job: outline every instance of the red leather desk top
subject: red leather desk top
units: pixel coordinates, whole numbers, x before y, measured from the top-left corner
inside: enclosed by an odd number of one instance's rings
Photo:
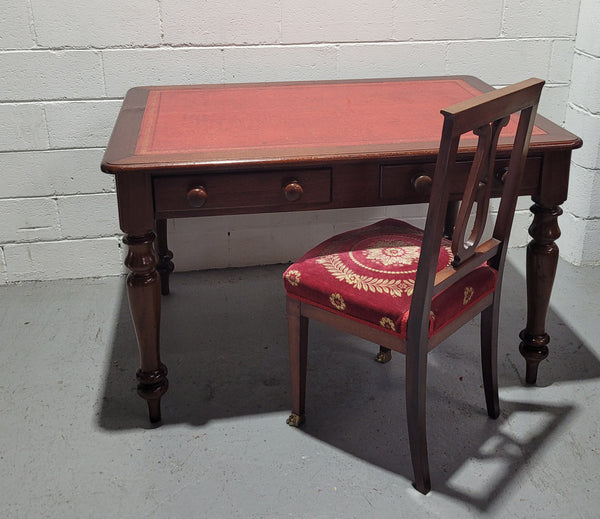
[[[461,101],[478,94],[477,90],[461,80],[424,81],[289,85],[274,87],[262,86],[150,91],[135,154],[169,153],[248,148],[269,148],[319,146],[345,146],[433,140],[440,135],[442,118],[439,111],[441,107]]]
[[[316,163],[337,160],[373,159],[382,160],[403,157],[429,157],[434,161],[438,150],[443,120],[440,110],[489,90],[490,86],[475,78],[462,76],[436,78],[329,81],[261,84],[135,87],[127,93],[102,164],[103,171],[114,173],[127,171],[174,170],[215,166],[245,167],[250,165]],[[554,147],[576,147],[577,138],[538,115],[530,149]],[[465,136],[460,149],[466,153],[474,151],[475,140]],[[512,123],[502,131],[504,135],[514,134],[516,124]]]
[[[229,86],[217,88],[194,88],[182,90],[152,90],[149,94],[136,148],[136,155],[203,152],[214,152],[222,150],[265,149],[295,147],[349,146],[434,141],[440,137],[442,121],[440,109],[477,95],[481,92],[461,79],[441,79],[422,81],[387,81],[362,83],[301,84],[270,86]]]

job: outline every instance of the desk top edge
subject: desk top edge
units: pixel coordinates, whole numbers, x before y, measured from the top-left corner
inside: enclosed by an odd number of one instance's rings
[[[494,87],[473,76],[454,75],[450,76],[437,76],[394,78],[348,79],[313,81],[295,81],[252,83],[226,83],[199,85],[134,86],[127,93],[101,164],[101,171],[113,174],[138,171],[150,171],[163,169],[176,170],[195,168],[203,168],[281,166],[298,166],[304,163],[389,159],[409,159],[415,156],[431,156],[434,161],[437,154],[438,142],[417,142],[403,148],[384,146],[331,146],[322,148],[298,148],[295,154],[292,146],[283,157],[275,152],[272,157],[264,153],[251,154],[241,159],[214,159],[202,154],[136,155],[135,148],[149,93],[153,91],[244,88],[249,87],[302,86],[317,85],[358,84],[439,80],[461,80],[482,92],[491,91]],[[537,149],[550,150],[570,150],[582,146],[582,140],[539,114],[535,124],[548,133],[532,138],[530,149],[532,153]],[[466,154],[473,152],[469,148],[461,150]]]

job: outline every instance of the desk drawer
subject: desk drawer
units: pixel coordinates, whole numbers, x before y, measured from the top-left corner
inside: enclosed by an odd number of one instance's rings
[[[427,181],[418,177],[428,177],[432,179],[434,175],[435,163],[418,164],[382,165],[380,169],[380,199],[388,201],[410,202],[428,201]],[[526,162],[524,174],[520,190],[520,194],[531,194],[537,186],[542,167],[542,157],[529,157]],[[471,162],[458,162],[457,174],[449,179],[450,194],[460,195],[464,189]],[[500,172],[503,168],[508,166],[508,159],[498,159],[495,164],[494,173]],[[499,179],[494,178],[493,192],[496,196],[500,194],[502,185]]]
[[[156,213],[167,217],[204,214],[241,213],[269,211],[290,211],[309,208],[331,202],[331,168],[320,168],[319,169],[224,173],[201,174],[158,177],[154,178],[155,208]]]

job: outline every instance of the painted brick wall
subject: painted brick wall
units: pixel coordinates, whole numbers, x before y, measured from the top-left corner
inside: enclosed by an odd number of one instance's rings
[[[0,25],[0,282],[118,274],[123,271],[113,180],[99,171],[101,157],[126,90],[134,85],[328,79],[454,74],[473,74],[498,87],[534,75],[548,80],[539,111],[561,124],[565,121],[573,61],[584,69],[588,51],[574,53],[580,3],[593,4],[596,0],[377,0],[283,0],[239,2],[176,0],[60,0],[15,0],[2,2]],[[422,222],[423,208],[407,207],[170,221],[169,227],[177,268],[188,269],[286,261],[333,232],[391,215]],[[528,201],[522,201],[512,244],[521,245],[527,241]],[[587,187],[574,185],[575,192]],[[580,109],[575,100],[570,108]]]
[[[573,153],[568,200],[564,205],[565,214],[561,219],[562,236],[559,243],[563,257],[574,264],[600,264],[600,41],[599,37],[600,21],[600,2],[596,0],[581,0],[581,14],[577,34],[570,96],[567,114],[567,126],[584,139],[584,146]]]

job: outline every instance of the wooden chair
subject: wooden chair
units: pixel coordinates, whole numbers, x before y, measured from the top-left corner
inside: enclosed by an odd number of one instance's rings
[[[481,353],[484,389],[488,415],[496,419],[499,414],[497,379],[497,339],[502,275],[516,202],[543,81],[532,79],[441,109],[444,119],[438,158],[432,182],[429,206],[424,232],[404,222],[390,219],[335,236],[314,248],[287,269],[284,275],[287,303],[292,391],[292,412],[287,423],[298,427],[304,420],[307,359],[308,319],[312,318],[381,345],[379,360],[389,360],[391,350],[406,354],[406,409],[415,487],[424,494],[431,489],[426,440],[426,387],[427,353],[475,316],[481,313]],[[492,237],[483,241],[490,196],[501,189],[501,199]],[[451,242],[443,236],[447,207],[460,201]],[[499,157],[510,155],[508,170],[494,172],[497,152]],[[465,146],[475,153],[470,169],[458,160],[464,156]],[[457,149],[462,135],[461,152]]]

